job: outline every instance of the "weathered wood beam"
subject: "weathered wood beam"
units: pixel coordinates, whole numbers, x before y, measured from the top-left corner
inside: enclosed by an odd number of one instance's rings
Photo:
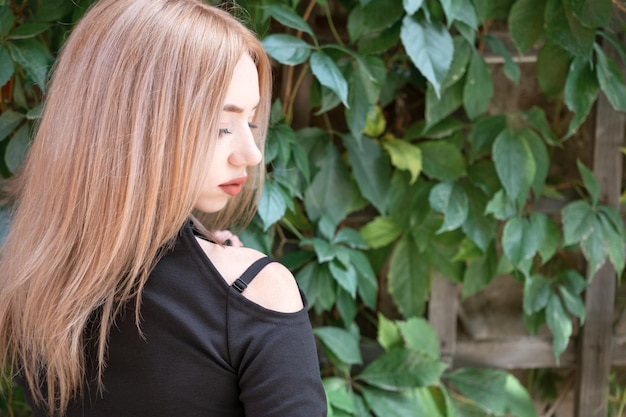
[[[605,417],[607,413],[609,390],[609,378],[612,354],[612,328],[616,283],[616,274],[612,265],[607,262],[600,269],[593,278],[585,294],[586,322],[581,331],[581,336],[579,340],[576,393],[575,400],[575,417]],[[613,109],[603,93],[597,102],[594,148],[593,171],[600,184],[602,202],[619,209],[619,199],[621,191],[622,167],[623,156],[619,149],[624,143],[626,118],[624,114]],[[606,52],[614,57],[617,55],[610,50]],[[622,62],[617,57],[616,62]]]

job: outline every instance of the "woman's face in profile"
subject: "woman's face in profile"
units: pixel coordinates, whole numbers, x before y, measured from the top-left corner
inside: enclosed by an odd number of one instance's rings
[[[195,205],[195,209],[208,213],[219,211],[223,208],[231,197],[238,194],[247,178],[247,167],[259,164],[262,159],[262,154],[256,144],[251,130],[255,128],[254,121],[256,110],[260,100],[259,84],[257,68],[249,54],[244,54],[237,63],[226,96],[219,119],[219,131],[214,134],[218,136],[214,152],[209,162],[209,172],[203,183],[199,197]]]

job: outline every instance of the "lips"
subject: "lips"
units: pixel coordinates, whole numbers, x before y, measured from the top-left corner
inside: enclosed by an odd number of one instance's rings
[[[236,195],[240,193],[243,185],[248,177],[244,176],[242,177],[236,178],[226,183],[220,184],[219,188],[227,194],[232,196]]]

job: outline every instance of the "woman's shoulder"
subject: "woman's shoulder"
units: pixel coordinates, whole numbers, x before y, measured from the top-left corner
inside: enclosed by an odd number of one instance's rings
[[[255,276],[242,293],[243,296],[263,307],[274,311],[290,313],[299,311],[304,307],[298,286],[292,273],[285,266],[278,262],[272,262],[267,265]],[[236,280],[255,262],[266,255],[252,248],[218,245],[199,238],[198,243],[225,281],[230,285]]]

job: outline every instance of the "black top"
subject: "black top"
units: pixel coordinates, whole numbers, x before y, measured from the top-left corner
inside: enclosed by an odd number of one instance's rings
[[[245,298],[235,286],[229,286],[198,244],[191,226],[188,222],[180,232],[174,248],[161,259],[150,276],[143,290],[141,312],[143,338],[138,334],[133,307],[112,327],[108,343],[107,365],[103,377],[105,393],[97,393],[95,381],[90,384],[79,399],[70,404],[66,417],[214,417],[301,417],[326,416],[326,400],[320,377],[319,364],[305,299],[302,295],[305,308],[295,313],[283,313],[269,310]],[[246,285],[269,260],[264,257],[243,275],[237,286]],[[36,417],[45,415],[35,412]]]

